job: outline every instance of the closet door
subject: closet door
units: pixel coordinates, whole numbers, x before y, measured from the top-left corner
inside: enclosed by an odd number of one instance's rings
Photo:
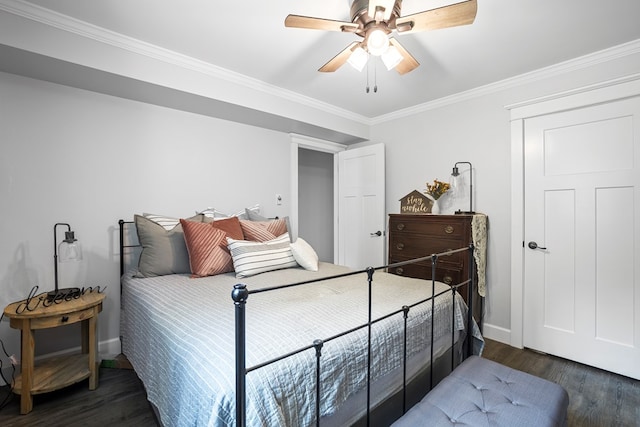
[[[526,119],[524,127],[525,176],[524,237],[524,295],[523,342],[524,346],[632,377],[640,379],[640,208],[640,96],[628,99]]]

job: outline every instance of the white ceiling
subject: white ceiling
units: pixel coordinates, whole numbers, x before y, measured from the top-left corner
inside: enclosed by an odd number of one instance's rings
[[[369,118],[376,117],[496,82],[640,38],[640,0],[478,0],[478,14],[472,25],[422,33],[396,36],[421,64],[419,68],[403,76],[387,71],[381,63],[369,70],[370,93],[366,93],[367,71],[359,73],[347,64],[334,73],[321,73],[316,70],[358,37],[352,34],[290,28],[284,28],[284,19],[288,13],[349,21],[350,2],[346,0],[270,0],[234,1],[190,0],[109,0],[89,1],[67,0],[30,0],[34,4],[103,28],[204,61],[277,87],[289,90]],[[454,3],[458,0],[404,0],[403,15]],[[375,74],[378,92],[373,92]]]

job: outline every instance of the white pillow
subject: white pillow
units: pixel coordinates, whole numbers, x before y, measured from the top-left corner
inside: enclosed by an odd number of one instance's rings
[[[307,270],[314,271],[318,271],[318,263],[319,259],[317,254],[310,244],[309,244],[303,239],[299,237],[296,241],[290,244],[291,250],[295,259],[300,266]]]
[[[205,217],[212,218],[215,220],[228,218],[233,217],[237,217],[241,219],[249,219],[249,213],[258,215],[260,212],[260,206],[261,205],[257,204],[249,208],[246,208],[242,211],[240,211],[230,215],[220,211],[212,207],[208,207],[201,211],[196,211],[196,214],[203,214]]]
[[[260,242],[241,240],[237,240],[227,237],[228,247],[231,253],[235,272],[237,278],[248,277],[259,273],[298,266],[291,250],[288,233],[285,233],[274,239],[264,242]]]

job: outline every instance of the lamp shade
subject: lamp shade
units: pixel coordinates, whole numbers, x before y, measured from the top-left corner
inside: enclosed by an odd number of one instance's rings
[[[389,40],[387,34],[383,30],[379,29],[374,29],[367,34],[367,49],[369,53],[375,56],[380,56],[388,49],[389,45]]]
[[[75,239],[73,231],[66,231],[65,234],[65,239],[59,244],[58,249],[58,258],[59,262],[67,262],[78,261],[82,260],[82,250],[80,242]]]
[[[368,53],[361,47],[357,47],[348,58],[347,62],[358,71],[362,71],[368,60]]]
[[[389,48],[383,53],[381,57],[383,62],[388,70],[390,70],[394,68],[401,62],[403,58],[398,49],[394,46],[389,46]]]

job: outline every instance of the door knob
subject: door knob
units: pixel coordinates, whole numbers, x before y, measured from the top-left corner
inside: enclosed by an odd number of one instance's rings
[[[379,229],[378,231],[374,233],[370,233],[371,236],[381,236],[382,234],[382,233]]]
[[[546,247],[542,247],[538,246],[538,245],[535,241],[531,241],[528,243],[528,247],[533,250],[536,249],[546,250],[547,249]]]

